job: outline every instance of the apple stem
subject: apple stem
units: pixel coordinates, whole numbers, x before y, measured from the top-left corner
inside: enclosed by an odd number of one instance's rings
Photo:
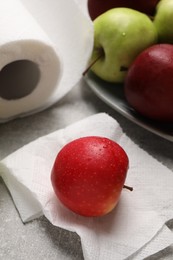
[[[86,74],[95,63],[102,57],[103,57],[104,53],[102,51],[99,56],[90,64],[89,65],[83,73],[82,75],[85,76]]]
[[[133,191],[133,187],[132,187],[125,185],[122,187],[131,191]]]

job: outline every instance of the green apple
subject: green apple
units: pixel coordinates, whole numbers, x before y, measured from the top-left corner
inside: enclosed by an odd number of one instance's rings
[[[152,45],[157,42],[157,32],[155,27],[153,23],[147,15],[138,11],[128,8],[114,8],[104,13],[97,17],[94,21],[94,44],[93,51],[91,59],[91,64],[93,63],[91,69],[97,76],[106,81],[111,82],[123,82],[128,69],[131,64],[138,54],[146,48]]]
[[[154,19],[154,25],[155,25],[158,32],[158,41],[162,43],[173,43],[173,28],[172,24],[173,20],[173,0],[161,0],[157,6],[156,11],[156,13]]]

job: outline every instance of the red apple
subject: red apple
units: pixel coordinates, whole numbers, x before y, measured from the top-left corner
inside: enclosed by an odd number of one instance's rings
[[[127,76],[125,80],[125,95],[128,102],[136,111],[148,118],[163,122],[173,122],[173,45],[169,44],[157,44],[148,48],[139,54],[128,70]]]
[[[84,216],[99,216],[104,215],[111,211],[117,205],[123,186],[125,181],[128,168],[128,156],[121,146],[107,138],[95,136],[89,136],[74,140],[63,147],[58,154],[54,163],[51,174],[51,180],[55,193],[59,199],[66,207],[74,212]]]
[[[154,15],[155,11],[155,8],[157,4],[160,0],[106,0],[88,0],[88,8],[89,14],[92,20],[94,20],[96,17],[110,9],[118,7],[125,7],[134,9],[140,11],[149,15]]]

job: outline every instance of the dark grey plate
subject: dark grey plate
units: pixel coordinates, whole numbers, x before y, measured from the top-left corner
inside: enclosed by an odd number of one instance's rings
[[[168,140],[173,142],[173,124],[163,124],[149,120],[135,112],[134,109],[129,106],[125,98],[122,84],[114,84],[103,81],[91,72],[90,72],[86,74],[84,78],[87,83],[90,87],[95,93],[98,97],[114,109],[120,113],[128,119],[146,129]]]

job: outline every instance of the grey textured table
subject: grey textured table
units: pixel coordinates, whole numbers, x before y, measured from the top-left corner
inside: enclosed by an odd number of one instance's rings
[[[24,145],[37,138],[64,127],[74,122],[96,113],[102,112],[106,112],[117,120],[125,133],[141,147],[172,170],[173,170],[173,143],[163,139],[134,124],[109,107],[97,97],[82,80],[70,93],[58,103],[45,111],[29,117],[21,119],[17,119],[13,121],[0,125],[0,160],[6,156]],[[72,259],[77,260],[82,260],[83,258],[80,240],[77,234],[53,226],[43,217],[24,225],[21,221],[10,196],[6,188],[0,178],[0,259],[5,260],[35,260],[39,259],[62,260]],[[173,246],[172,246],[148,258],[149,260],[158,259],[173,259]],[[173,231],[173,223],[169,222],[169,226]]]

